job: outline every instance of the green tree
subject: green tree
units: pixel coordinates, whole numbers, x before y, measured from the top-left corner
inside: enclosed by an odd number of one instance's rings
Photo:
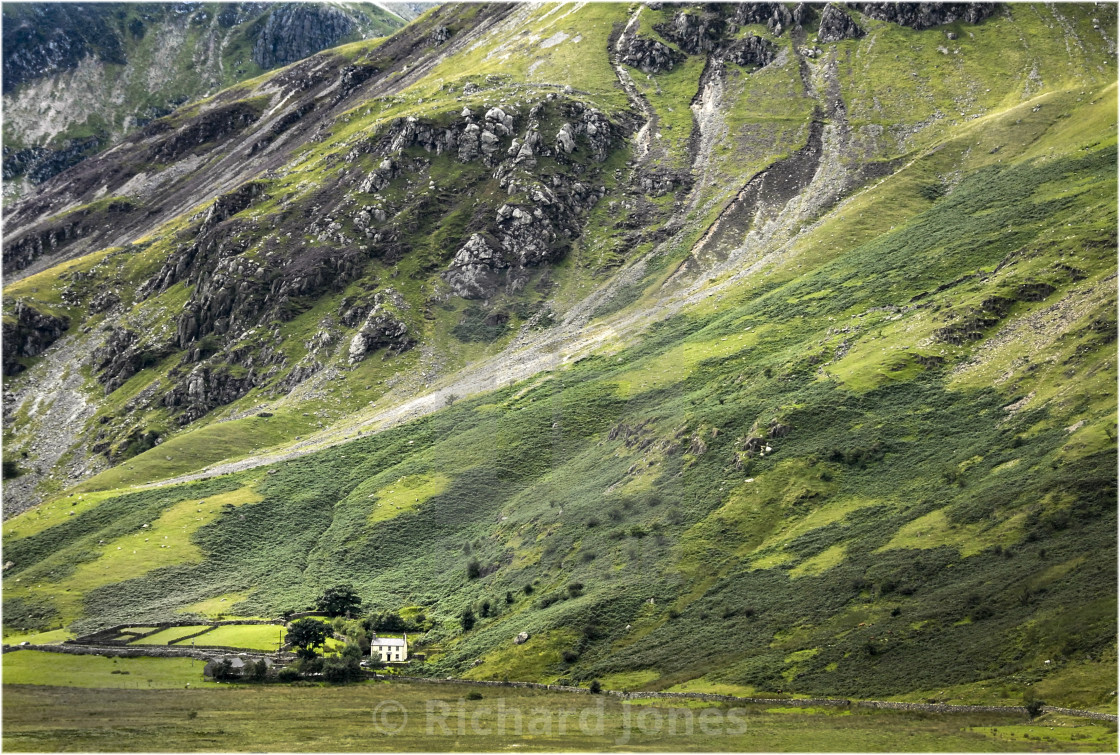
[[[351,585],[345,584],[329,588],[320,595],[316,602],[317,608],[331,616],[341,616],[356,612],[363,601]]]
[[[476,619],[471,609],[469,607],[460,615],[460,621],[463,628],[464,632],[470,631],[473,627],[475,625]]]
[[[362,677],[359,663],[360,653],[358,657],[350,656],[333,657],[324,659],[322,667],[322,671],[325,681],[334,684],[346,683]]]
[[[286,636],[286,642],[296,648],[301,656],[314,655],[314,648],[321,646],[330,635],[330,629],[322,622],[308,618],[304,618],[290,624]]]
[[[268,675],[268,665],[264,659],[260,659],[248,667],[250,678],[256,681],[262,681],[266,679]]]

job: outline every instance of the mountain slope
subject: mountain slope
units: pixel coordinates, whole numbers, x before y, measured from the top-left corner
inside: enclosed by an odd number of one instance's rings
[[[4,167],[5,197],[10,199],[86,157],[115,143],[120,137],[188,101],[343,42],[383,35],[400,27],[405,21],[391,9],[362,4],[321,4],[271,5],[264,3],[152,3],[146,4],[16,3],[3,7],[4,73]],[[409,20],[416,14],[403,3],[399,9]]]
[[[324,587],[351,580],[374,608],[425,612],[430,674],[576,680],[852,695],[996,694],[971,685],[995,678],[1004,692],[1093,707],[1110,703],[1093,670],[1115,668],[1116,13],[1079,6],[945,6],[913,19],[888,5],[818,8],[769,4],[694,8],[589,6],[442,6],[381,44],[352,44],[242,85],[170,117],[51,181],[12,211],[5,229],[6,466],[28,470],[5,484],[6,517],[45,495],[46,503],[5,521],[5,629],[157,620],[227,597],[231,613],[255,615],[302,606]],[[191,483],[125,490],[244,457]],[[480,620],[464,633],[458,618],[469,607]]]

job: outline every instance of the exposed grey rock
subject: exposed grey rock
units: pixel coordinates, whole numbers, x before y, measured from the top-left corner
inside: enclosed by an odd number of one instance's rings
[[[573,135],[573,129],[570,123],[564,123],[559,130],[556,137],[556,146],[566,154],[570,154],[575,148],[575,143]]]
[[[22,301],[17,300],[12,308],[14,322],[4,321],[2,328],[3,344],[3,372],[7,377],[21,372],[24,368],[17,360],[22,357],[36,357],[61,337],[69,326],[69,317],[57,317],[39,312]]]
[[[495,132],[504,136],[512,134],[514,122],[513,117],[497,106],[488,110],[485,115],[485,118]]]
[[[920,30],[940,25],[962,21],[969,24],[977,24],[995,14],[999,9],[999,3],[974,2],[969,3],[856,2],[849,5],[870,18],[885,21]]]
[[[844,10],[834,4],[830,3],[822,10],[820,26],[817,37],[822,42],[836,42],[846,39],[853,39],[863,37],[865,32]]]
[[[654,29],[664,37],[676,44],[687,54],[707,54],[716,48],[726,29],[726,24],[718,14],[710,12],[698,13],[681,12],[675,15],[671,23],[655,25]]]
[[[114,290],[104,290],[94,296],[89,305],[89,309],[92,314],[98,314],[120,303],[120,297]]]
[[[530,633],[523,631],[518,634],[513,642],[517,645],[525,644],[530,638]]]
[[[172,352],[171,344],[161,344],[143,343],[135,332],[122,328],[112,328],[109,336],[103,345],[93,351],[91,360],[93,366],[105,388],[107,394],[114,391],[130,378],[144,368],[154,364]]]
[[[378,168],[371,172],[363,182],[359,185],[358,190],[365,193],[371,193],[385,189],[390,183],[399,173],[399,168],[395,161],[386,156],[381,162]]]
[[[391,289],[383,293],[375,294],[372,308],[361,327],[351,340],[348,353],[349,364],[354,364],[365,358],[369,352],[386,346],[398,352],[403,351],[412,346],[415,341],[409,334],[407,325],[401,318],[399,313],[405,302],[401,296]]]
[[[755,3],[751,2],[735,3],[735,12],[733,17],[739,24],[765,24],[772,33],[779,35],[786,29],[801,24],[801,20],[795,20],[794,15],[784,4],[765,2]]]
[[[266,69],[287,64],[306,57],[320,50],[335,46],[354,29],[354,23],[345,13],[331,6],[307,3],[287,3],[277,5],[267,18],[255,42],[252,53],[254,62]]]
[[[481,131],[480,127],[474,123],[466,125],[459,139],[458,148],[458,157],[460,161],[466,163],[478,158],[481,153],[481,145],[480,141]]]
[[[684,60],[684,56],[679,52],[656,40],[645,37],[635,36],[626,41],[619,59],[622,63],[637,68],[647,74],[652,74],[670,70],[678,63]]]
[[[447,26],[439,25],[432,30],[428,37],[429,44],[436,45],[442,44],[450,39],[451,33]]]
[[[184,381],[178,384],[162,398],[162,405],[179,411],[178,420],[180,424],[187,424],[204,415],[216,407],[231,403],[246,394],[256,384],[257,378],[252,373],[240,376],[234,375],[229,367],[223,366],[217,368],[207,365],[199,365],[190,372]]]
[[[483,298],[494,288],[496,272],[509,266],[502,253],[483,236],[475,232],[457,252],[444,276],[456,296],[470,299]]]
[[[748,35],[730,45],[724,53],[724,60],[742,66],[765,66],[772,62],[777,55],[773,45],[760,37],[752,35]]]

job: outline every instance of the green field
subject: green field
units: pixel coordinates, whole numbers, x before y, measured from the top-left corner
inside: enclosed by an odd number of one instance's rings
[[[532,751],[997,751],[1106,751],[1116,749],[1116,727],[1081,721],[1043,719],[1030,724],[1015,716],[931,715],[890,712],[844,712],[691,704],[679,707],[656,700],[633,706],[609,697],[488,688],[480,700],[465,699],[478,688],[452,685],[364,683],[340,688],[270,686],[196,690],[105,689],[94,695],[70,688],[4,685],[3,746],[9,751],[493,751],[517,748]]]
[[[181,637],[202,631],[211,625],[193,625],[191,626],[171,627],[139,640],[130,644],[143,645],[166,645]]]
[[[154,658],[150,657],[116,658],[92,655],[71,655],[40,651],[23,650],[3,655],[3,683],[6,688],[10,685],[41,685],[54,687],[107,688],[181,688],[188,684],[195,686],[210,685],[214,683],[204,681],[202,674],[203,662],[187,658]]]
[[[223,646],[257,650],[274,651],[278,649],[280,637],[284,630],[281,625],[227,625],[218,627],[194,639],[195,643],[199,646]]]

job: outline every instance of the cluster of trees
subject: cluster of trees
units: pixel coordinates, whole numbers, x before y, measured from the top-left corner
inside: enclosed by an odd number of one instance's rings
[[[355,638],[351,637],[337,657],[320,657],[316,652],[315,648],[321,648],[334,633],[332,626],[312,618],[305,618],[293,622],[289,627],[285,640],[295,649],[299,659],[293,667],[284,671],[294,671],[298,677],[310,674],[322,674],[325,680],[331,683],[344,683],[362,678],[361,662],[365,648],[368,648],[368,641],[364,646],[355,642]],[[375,660],[375,665],[381,665]]]
[[[383,665],[379,657],[368,655],[373,635],[377,632],[423,632],[431,625],[423,613],[408,619],[393,611],[376,612],[357,619],[363,601],[352,585],[342,584],[327,589],[316,599],[315,606],[333,619],[329,623],[313,618],[303,618],[290,623],[285,639],[300,659],[293,666],[282,670],[278,677],[282,681],[292,681],[310,674],[321,674],[327,682],[342,683],[362,678],[361,665],[363,657],[368,657],[367,665],[376,668]],[[331,637],[336,635],[346,638],[346,644],[337,656],[323,657],[319,653]]]

